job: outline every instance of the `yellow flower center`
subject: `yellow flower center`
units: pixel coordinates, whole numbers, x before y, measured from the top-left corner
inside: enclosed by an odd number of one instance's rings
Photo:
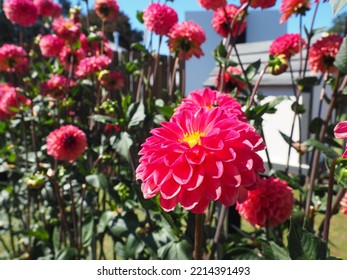
[[[184,135],[183,142],[187,142],[191,148],[197,144],[201,144],[200,138],[201,136],[205,136],[205,133],[203,132],[193,132],[192,134],[186,133]]]

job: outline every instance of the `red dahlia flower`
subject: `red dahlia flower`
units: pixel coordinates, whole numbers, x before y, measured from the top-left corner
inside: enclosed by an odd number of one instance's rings
[[[66,125],[55,130],[48,135],[46,144],[47,150],[47,154],[53,156],[57,160],[64,160],[70,162],[70,163],[76,160],[85,150],[87,146],[87,140],[86,136],[84,132],[78,128],[72,125]]]
[[[65,44],[65,41],[54,34],[46,34],[48,35],[44,35],[40,38],[39,45],[41,52],[44,57],[54,57],[58,56]]]
[[[174,53],[178,53],[179,57],[186,60],[190,59],[193,55],[199,58],[204,54],[201,48],[202,43],[204,43],[206,39],[205,33],[203,29],[197,24],[191,21],[183,21],[185,22],[175,24],[168,35],[169,37],[168,43],[170,51]]]
[[[32,1],[28,0],[6,0],[6,1],[3,5],[3,10],[6,16],[13,24],[17,24],[21,26],[29,26],[34,24],[38,18],[37,8],[36,7]]]
[[[335,73],[336,69],[334,65],[335,58],[339,50],[343,40],[342,36],[335,34],[324,36],[317,40],[317,42],[313,44],[310,48],[309,52],[308,61],[310,67],[313,72],[321,72],[323,73],[327,71],[330,73]]]
[[[227,3],[227,1],[225,0],[198,0],[198,3],[204,8],[208,10],[212,9],[213,10],[217,10],[219,8],[224,7]]]
[[[153,3],[146,8],[143,14],[144,25],[148,30],[153,32],[158,35],[167,35],[174,24],[175,25],[178,21],[178,17],[176,11],[170,7],[166,5],[162,4]]]
[[[108,56],[104,55],[100,55],[98,56],[94,56],[85,58],[81,60],[77,66],[75,73],[78,78],[83,78],[87,77],[87,76],[98,72],[105,69],[111,63],[111,59]]]
[[[242,16],[244,12],[245,11],[239,12],[240,7],[238,7],[234,5],[227,5],[223,8],[220,8],[215,11],[212,20],[212,25],[215,31],[221,36],[226,38],[230,32],[230,27],[236,16],[235,24],[234,22],[231,32],[234,37],[239,35],[244,31],[246,26],[246,22],[245,21],[241,21]]]
[[[15,116],[17,112],[18,112],[21,105],[29,105],[32,103],[31,102],[28,98],[18,92],[22,91],[21,90],[20,88],[16,88],[7,83],[3,83],[1,84],[0,85],[0,120],[9,119],[14,116]]]
[[[224,74],[224,86],[223,91],[227,92],[228,93],[232,92],[236,88],[238,92],[243,91],[247,88],[247,87],[246,83],[242,80],[242,70],[236,67],[230,66],[226,69],[226,70]],[[220,83],[221,78],[220,75],[218,75],[215,82],[216,86],[217,87]]]
[[[57,17],[61,15],[62,11],[61,6],[51,0],[34,0],[33,2],[35,5],[37,9],[39,15],[45,16],[48,17]]]
[[[175,111],[174,116],[181,113],[183,111],[189,111],[196,112],[202,108],[210,110],[216,107],[220,108],[227,116],[235,117],[236,116],[239,120],[244,121],[247,119],[244,113],[241,109],[241,104],[238,102],[228,94],[222,93],[212,90],[209,88],[204,88],[206,89],[192,91],[187,97],[183,99],[181,104],[179,106]]]
[[[263,178],[259,183],[257,188],[248,192],[248,198],[242,203],[237,205],[237,209],[242,217],[249,221],[253,226],[268,227],[275,227],[277,226],[286,220],[291,216],[294,203],[294,198],[292,188],[288,186],[286,182],[276,178],[271,177],[269,178]]]
[[[116,1],[114,0],[95,0],[95,11],[99,18],[103,20],[115,20],[117,17],[119,13],[119,7]]]
[[[54,74],[46,81],[40,84],[40,91],[43,96],[48,96],[55,99],[63,99],[67,94],[69,87],[73,86],[75,83],[62,75],[56,74]]]
[[[65,19],[65,18],[61,16],[62,17],[55,18],[52,24],[52,27],[54,31],[57,36],[71,44],[73,44],[78,41],[81,33],[81,24],[79,23],[74,22],[74,20],[70,19]]]
[[[285,34],[275,39],[272,43],[269,48],[269,52],[271,55],[275,55],[277,56],[283,54],[289,59],[290,58],[295,54],[299,53],[300,49],[300,43],[301,45],[301,50],[303,50],[306,46],[306,41],[302,38],[301,38],[299,34]]]
[[[18,73],[24,72],[28,65],[27,53],[26,52],[22,47],[16,45],[10,44],[4,44],[0,49],[0,71],[9,72],[20,72]]]
[[[74,66],[77,66],[81,60],[85,58],[86,55],[85,54],[84,50],[81,48],[80,48],[75,51],[71,50],[71,48],[65,46],[63,48],[59,54],[59,60],[65,69],[69,71],[70,70],[71,62],[72,62]],[[73,57],[72,61],[71,60],[71,59],[72,55]]]
[[[283,23],[287,21],[291,15],[296,14],[294,15],[302,14],[300,15],[305,15],[306,11],[310,9],[310,1],[308,0],[282,0],[281,6],[280,9],[280,13],[282,13],[282,15],[280,19],[280,23]]]
[[[153,129],[150,136],[142,145],[140,163],[136,171],[137,179],[142,180],[141,188],[145,198],[148,199],[160,194],[160,205],[166,211],[172,211],[178,203],[185,209],[197,214],[204,213],[210,201],[218,201],[227,206],[233,205],[237,202],[243,202],[247,197],[247,190],[254,188],[259,180],[258,172],[264,172],[263,161],[256,152],[264,149],[263,140],[249,124],[238,120],[236,114],[234,117],[228,116],[218,107],[208,110],[203,108],[196,112],[185,110],[178,114],[169,122],[163,122],[162,127]]]
[[[247,3],[249,1],[251,7],[254,8],[259,8],[263,9],[273,7],[275,5],[276,1],[276,0],[244,0],[240,0],[241,4]]]
[[[347,138],[347,121],[342,121],[344,122],[340,122],[335,126],[334,130],[334,134],[335,138],[339,139],[343,139],[346,140]],[[344,154],[343,152],[342,158],[347,158],[347,145]]]

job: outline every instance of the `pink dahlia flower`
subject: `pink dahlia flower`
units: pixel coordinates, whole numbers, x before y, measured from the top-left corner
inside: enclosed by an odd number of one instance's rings
[[[95,55],[97,56],[101,54],[101,44],[103,44],[103,54],[107,55],[110,59],[113,59],[113,54],[114,54],[110,44],[109,43],[108,39],[106,38],[102,32],[97,32],[97,38],[94,39],[96,40],[88,41],[88,40],[86,36],[82,33],[81,32],[80,38],[81,46],[85,52],[87,56],[91,56]]]
[[[198,3],[204,8],[208,10],[216,10],[223,7],[227,4],[227,1],[225,0],[198,0]]]
[[[280,23],[283,23],[287,21],[292,14],[299,15],[297,14],[305,15],[306,11],[310,9],[310,1],[308,0],[282,0],[282,2],[280,8],[280,12],[282,15],[280,19]]]
[[[0,71],[9,72],[18,72],[20,73],[25,71],[28,65],[27,53],[26,52],[22,47],[16,45],[10,44],[4,44],[0,49]]]
[[[100,19],[105,20],[115,20],[117,17],[119,13],[119,7],[116,1],[114,0],[95,0],[95,6],[94,8],[96,13]]]
[[[125,83],[125,79],[124,74],[118,71],[114,71],[104,70],[105,71],[101,71],[98,76],[98,80],[99,80],[101,85],[109,90],[119,90],[123,88]]]
[[[323,73],[327,71],[330,73],[335,73],[336,69],[334,65],[335,58],[339,50],[343,40],[342,36],[336,34],[332,34],[327,36],[322,37],[315,42],[310,48],[309,51],[308,62],[310,67],[313,72],[321,72]]]
[[[39,45],[41,52],[44,57],[54,57],[58,56],[65,44],[65,41],[54,34],[46,34],[48,35],[44,35],[40,38]]]
[[[247,190],[252,189],[256,186],[259,180],[258,172],[264,172],[263,162],[260,156],[255,153],[265,148],[263,140],[249,124],[238,120],[236,115],[232,117],[228,116],[218,107],[208,110],[203,108],[196,112],[185,110],[178,114],[169,122],[163,122],[162,127],[153,129],[149,138],[142,144],[140,163],[136,171],[137,179],[142,180],[141,188],[145,198],[148,199],[160,194],[160,205],[166,211],[172,211],[178,203],[185,209],[198,214],[204,212],[211,201],[218,201],[227,206],[233,205],[237,202],[243,202],[247,197]]]
[[[85,150],[87,146],[87,139],[85,133],[81,130],[75,126],[71,125],[66,125],[55,130],[48,135],[46,144],[47,150],[47,154],[54,157],[54,159],[59,160],[64,160],[70,162],[70,163],[74,161],[80,156],[82,155]]]
[[[271,55],[275,55],[277,56],[283,54],[289,59],[290,58],[295,54],[299,53],[300,49],[300,43],[301,45],[301,50],[303,50],[306,46],[306,41],[302,38],[301,38],[299,34],[285,34],[275,39],[272,43],[269,48],[269,52]]]
[[[205,33],[203,29],[197,24],[191,21],[183,21],[185,22],[175,24],[168,35],[169,37],[168,43],[170,51],[174,53],[178,53],[179,58],[188,60],[193,56],[200,57],[204,54],[201,48],[202,43],[204,43],[206,39]]]
[[[71,19],[65,19],[65,18],[61,16],[62,17],[55,18],[52,24],[52,27],[56,35],[67,42],[71,44],[73,44],[78,41],[81,33],[81,24],[75,22]]]
[[[18,92],[23,91],[19,88],[16,88],[11,85],[7,83],[3,83],[1,84],[0,85],[0,120],[10,119],[12,117],[16,115],[16,114],[20,109],[20,105],[25,105],[29,106],[31,103],[30,99],[29,99],[20,93]]]
[[[233,25],[231,31],[232,36],[234,36],[234,37],[239,35],[245,30],[246,26],[246,22],[245,21],[241,21],[242,16],[244,12],[245,11],[239,12],[240,7],[233,5],[227,5],[223,8],[220,8],[215,11],[213,15],[212,22],[212,26],[217,33],[221,36],[225,38],[227,37],[230,32],[230,27],[236,16],[236,18],[235,22]]]
[[[46,81],[41,83],[40,86],[40,91],[43,96],[48,96],[55,99],[62,99],[67,96],[68,89],[76,83],[59,74],[54,74]]]
[[[3,5],[3,10],[6,16],[13,24],[17,24],[21,26],[28,26],[32,25],[37,21],[38,17],[37,9],[33,2],[29,0],[6,0],[6,1]]]
[[[347,140],[347,121],[342,121],[337,124],[334,129],[334,134],[335,138],[340,139],[342,139]],[[347,145],[346,148],[342,156],[342,158],[347,158]]]
[[[176,11],[170,7],[166,5],[162,4],[153,3],[146,8],[143,14],[144,25],[148,30],[153,32],[158,35],[167,35],[172,27],[178,22],[178,17]]]
[[[71,50],[70,48],[65,46],[61,51],[59,54],[59,60],[65,69],[69,71],[71,66],[71,59],[73,55],[73,57],[72,62],[73,60],[73,66],[76,67],[82,59],[84,59],[86,55],[85,54],[84,50],[81,48],[80,48],[75,51]]]
[[[247,200],[240,204],[237,204],[237,209],[242,217],[254,226],[265,227],[275,227],[287,220],[291,216],[294,203],[294,198],[292,188],[288,186],[286,182],[276,178],[271,177],[269,178],[263,178],[259,183],[256,189],[248,192],[248,196]]]
[[[176,109],[173,117],[183,111],[189,111],[196,112],[202,108],[209,110],[211,110],[216,107],[220,108],[227,116],[234,117],[236,116],[240,121],[246,121],[246,117],[244,113],[241,109],[241,104],[238,102],[228,94],[222,93],[212,90],[209,88],[204,88],[206,89],[192,91],[187,97],[183,99],[181,104]]]
[[[347,193],[346,193],[340,202],[340,212],[344,214],[345,215],[347,215]]]
[[[241,4],[247,3],[249,1],[251,7],[255,9],[255,8],[259,8],[264,9],[272,7],[276,4],[276,0],[244,0],[240,0]]]
[[[81,60],[77,66],[75,73],[78,78],[83,78],[87,77],[87,76],[101,71],[102,70],[106,69],[111,62],[111,60],[108,56],[104,55],[99,55],[101,56],[94,56],[85,58]]]
[[[33,2],[35,5],[37,9],[39,15],[40,15],[48,17],[56,17],[61,15],[62,10],[60,5],[56,3],[51,0],[34,0]]]
[[[224,86],[223,91],[229,93],[236,89],[237,89],[237,92],[244,91],[247,87],[246,83],[241,78],[243,74],[241,69],[237,68],[238,67],[229,66],[226,70],[224,74]],[[216,86],[220,84],[221,80],[220,75],[216,77]]]

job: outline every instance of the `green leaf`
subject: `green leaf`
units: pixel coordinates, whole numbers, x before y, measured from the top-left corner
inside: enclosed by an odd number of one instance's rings
[[[291,107],[292,111],[298,113],[296,114],[301,114],[305,113],[305,110],[306,112],[304,105],[302,104],[297,103],[299,102],[293,102],[292,106]]]
[[[89,117],[97,122],[106,123],[110,123],[114,122],[114,119],[108,116],[97,114],[91,116]]]
[[[347,74],[347,38],[346,36],[343,40],[342,44],[335,58],[334,64],[338,70],[345,74]]]
[[[136,235],[134,234],[130,234],[127,238],[125,245],[125,250],[127,257],[127,259],[137,259],[139,254],[143,251],[145,247],[145,243]]]
[[[118,215],[114,212],[110,211],[103,212],[100,218],[99,222],[97,226],[97,234],[100,234],[105,232],[108,226],[109,222],[117,216]]]
[[[225,67],[226,68],[230,66],[236,66],[237,64],[232,60],[228,58],[227,57],[227,51],[225,47],[221,42],[213,52],[214,59],[216,60],[221,67]]]
[[[248,80],[248,81],[252,81],[255,76],[257,73],[261,65],[261,61],[260,59],[250,64],[245,71],[245,74]]]
[[[85,248],[89,247],[91,245],[94,233],[94,220],[92,216],[91,216],[88,223],[83,224],[82,229],[82,246]]]
[[[130,119],[128,126],[129,128],[132,127],[139,125],[142,121],[143,122],[146,116],[145,111],[145,107],[142,101],[136,103],[132,103],[129,107],[127,114],[128,119]]]
[[[137,10],[136,17],[140,23],[144,23],[143,16],[143,11],[138,11]]]
[[[122,156],[122,157],[128,161],[130,161],[130,155],[129,151],[132,145],[133,145],[133,141],[129,133],[125,131],[124,131],[120,133],[120,139],[116,141],[113,147],[115,148],[116,152]]]
[[[71,260],[75,259],[78,254],[78,252],[76,248],[66,248],[61,250],[56,253],[55,258],[57,260]]]
[[[330,2],[333,12],[333,13],[335,17],[337,13],[343,8],[347,5],[347,0],[330,0]]]
[[[324,122],[321,118],[317,117],[315,118],[311,121],[311,122],[309,126],[309,129],[310,133],[313,133],[317,135],[319,134],[322,126]]]
[[[188,260],[192,258],[192,254],[193,248],[191,244],[187,239],[181,239],[183,240],[169,242],[169,243],[159,248],[158,252],[158,256],[162,259],[169,260]]]
[[[40,240],[45,241],[49,239],[49,233],[42,227],[38,227],[32,230],[27,230],[23,232],[26,236],[30,237],[34,237]]]
[[[294,142],[290,137],[283,133],[284,132],[279,131],[279,132],[284,140],[288,145],[292,146],[292,145]]]
[[[298,80],[297,79],[297,84],[302,87],[312,87],[318,84],[319,81],[317,77],[313,76],[314,77],[306,77],[302,79]]]
[[[92,175],[87,175],[85,178],[87,183],[93,187],[97,189],[106,189],[108,186],[108,182],[107,177],[103,174],[90,174]]]
[[[309,139],[302,143],[302,145],[312,147],[319,150],[320,151],[328,158],[330,159],[334,159],[338,157],[339,155],[331,148],[327,146],[323,143],[317,140],[313,139]]]
[[[274,242],[272,241],[268,242],[270,243],[263,242],[262,245],[262,251],[263,255],[266,260],[289,260],[291,259],[288,252],[285,248],[281,247]]]
[[[296,219],[291,218],[289,231],[288,236],[288,246],[290,257],[295,260],[322,260],[326,259],[327,255],[327,247],[325,243],[321,239],[317,237],[312,233],[302,228],[301,224],[297,223]]]
[[[131,49],[136,50],[142,52],[147,52],[147,51],[146,47],[142,44],[137,42],[138,43],[135,43],[131,44]]]

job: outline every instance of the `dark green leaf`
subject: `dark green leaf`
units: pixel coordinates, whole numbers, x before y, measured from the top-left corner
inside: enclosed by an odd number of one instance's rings
[[[84,224],[83,223],[82,230],[82,246],[85,248],[89,247],[91,245],[94,234],[94,220],[91,216],[88,222]]]
[[[133,145],[133,141],[130,135],[125,131],[124,131],[120,133],[120,138],[114,145],[114,147],[117,153],[119,154],[125,159],[129,161],[130,161],[130,159],[129,155],[130,155],[129,151],[132,145]]]
[[[128,128],[133,127],[138,125],[142,122],[143,122],[146,116],[145,111],[145,107],[142,101],[136,103],[132,103],[129,107],[128,111],[127,116],[130,120],[128,124]]]
[[[40,240],[45,241],[49,239],[49,233],[42,227],[38,227],[32,230],[28,230],[23,232],[26,236],[30,237],[34,237]]]
[[[303,104],[299,104],[298,102],[294,102],[291,107],[292,111],[298,113],[296,114],[301,114],[305,113],[305,108]]]
[[[117,214],[115,212],[111,211],[106,211],[101,215],[97,228],[97,233],[100,234],[105,232],[108,226],[110,220],[114,219]]]
[[[138,11],[137,10],[136,17],[140,23],[144,23],[143,16],[143,12],[142,11]]]
[[[89,117],[97,122],[106,123],[112,123],[114,121],[113,118],[112,118],[108,116],[96,114]]]
[[[248,81],[252,81],[255,76],[257,73],[261,65],[261,61],[260,59],[250,64],[245,71],[246,76],[248,80]]]
[[[143,52],[147,52],[147,50],[145,46],[143,44],[139,43],[134,43],[131,45],[131,49]]]
[[[288,252],[285,248],[281,247],[274,242],[272,241],[268,242],[270,243],[263,242],[262,245],[262,252],[265,259],[270,260],[289,260],[291,259]]]
[[[137,259],[139,254],[144,250],[145,246],[145,244],[138,236],[134,234],[130,234],[127,238],[125,245],[125,250],[127,255],[127,259]]]
[[[313,76],[314,77],[306,77],[297,81],[298,85],[302,87],[312,87],[318,84],[319,81],[318,78]]]
[[[88,184],[97,189],[106,189],[108,186],[108,182],[107,177],[103,174],[99,173],[101,174],[95,174],[87,175],[85,179]]]
[[[290,137],[283,133],[284,132],[279,131],[279,132],[284,140],[285,140],[286,143],[291,146],[294,142]]]
[[[66,248],[61,250],[57,252],[56,251],[55,259],[60,260],[71,260],[75,259],[78,254],[78,252],[76,248]]]
[[[335,58],[334,64],[338,70],[345,74],[347,74],[347,38],[346,36],[343,40],[342,44],[338,53]],[[346,0],[345,3],[347,2]]]
[[[310,124],[309,129],[310,133],[312,133],[319,134],[322,126],[323,124],[323,120],[320,118],[317,117],[313,119]]]
[[[334,15],[335,17],[337,13],[343,8],[347,5],[347,0],[330,0],[330,2]]]
[[[289,231],[288,238],[288,246],[290,257],[295,260],[322,260],[326,259],[327,255],[327,248],[321,239],[317,237],[312,233],[302,228],[302,224],[297,222],[295,218],[291,218]]]
[[[328,158],[330,159],[334,159],[338,157],[339,156],[334,150],[323,143],[317,140],[313,139],[309,139],[302,143],[302,145],[312,147],[319,150],[320,151]]]
[[[193,248],[191,244],[192,243],[189,243],[187,239],[181,239],[183,240],[169,242],[169,243],[161,247],[158,251],[158,255],[161,259],[172,260],[188,260],[192,258],[192,254]]]

